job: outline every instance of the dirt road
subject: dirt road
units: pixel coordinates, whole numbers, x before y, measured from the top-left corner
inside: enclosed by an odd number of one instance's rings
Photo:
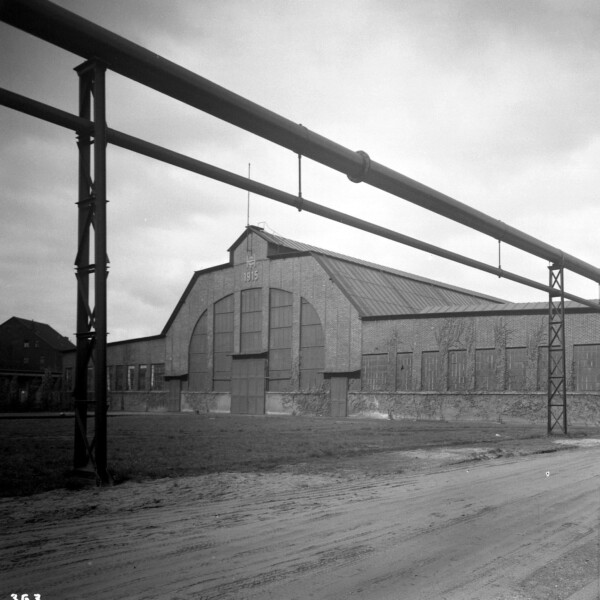
[[[225,474],[71,492],[52,492],[28,498],[1,500],[0,598],[11,598],[11,594],[40,594],[42,600],[91,599],[97,600],[202,598],[349,599],[521,600],[526,598],[587,600],[600,597],[600,447],[594,447],[523,457],[456,463],[458,452],[392,453],[386,459],[399,465],[396,471],[374,476],[350,469],[315,475],[284,471],[266,474]]]

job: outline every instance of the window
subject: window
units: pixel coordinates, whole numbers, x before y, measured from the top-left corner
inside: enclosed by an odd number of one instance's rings
[[[146,381],[147,365],[143,364],[140,364],[138,368],[138,390],[142,391],[146,389]]]
[[[195,327],[190,341],[189,352],[188,389],[195,391],[210,391],[212,384],[209,374],[208,367],[208,355],[207,312],[205,311],[198,320]]]
[[[158,364],[151,364],[151,379],[150,383],[152,391],[160,391],[164,389],[164,377],[165,367],[163,362]]]
[[[318,390],[322,384],[325,360],[324,345],[324,337],[322,325],[318,315],[311,303],[302,298],[301,303],[300,351],[300,389],[303,391]]]
[[[40,361],[40,368],[44,368],[45,364],[45,357],[46,356],[42,355],[40,357],[39,363]]]
[[[72,391],[73,383],[73,370],[70,366],[65,369],[64,376],[64,390],[68,391]]]
[[[526,388],[526,362],[527,358],[526,353],[526,348],[506,348],[506,389],[514,391],[525,390]]]
[[[448,389],[452,391],[463,390],[467,389],[467,375],[466,370],[467,354],[466,350],[450,350],[448,353]]]
[[[574,387],[576,391],[589,391],[600,390],[600,345],[593,345],[575,345],[573,348],[573,365]]]
[[[396,357],[396,390],[402,391],[411,390],[412,388],[412,353],[406,352],[408,353],[398,353]]]
[[[114,390],[115,382],[115,367],[113,366],[107,366],[107,390],[109,391]]]
[[[24,348],[27,349],[30,347],[30,341],[28,340],[24,340],[23,345]]]
[[[247,352],[258,352],[262,350],[262,288],[254,288],[241,291],[241,332],[240,349],[242,353]]]
[[[475,354],[475,388],[478,390],[496,390],[495,349],[476,349]]]
[[[291,355],[292,337],[292,305],[293,297],[291,293],[271,288],[270,293],[269,326],[269,391],[288,391],[291,387],[291,379],[292,359]]]
[[[216,391],[231,391],[231,355],[233,352],[233,314],[234,310],[233,297],[234,296],[230,295],[216,302],[214,306],[214,327],[213,356],[213,389]]]
[[[125,388],[125,369],[124,365],[116,365],[115,391],[123,391]]]
[[[440,388],[440,370],[439,351],[428,351],[422,353],[421,372],[421,390],[435,390]]]
[[[127,368],[127,374],[126,387],[127,391],[131,391],[135,389],[135,370],[136,370],[134,365],[128,365]]]
[[[366,354],[362,356],[362,363],[361,378],[362,390],[367,391],[382,391],[387,389],[387,381],[388,353],[384,354]]]
[[[23,360],[23,364],[25,365],[29,365],[30,360],[29,357],[24,357]]]

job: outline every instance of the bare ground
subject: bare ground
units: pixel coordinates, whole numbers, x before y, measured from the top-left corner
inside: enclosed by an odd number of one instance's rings
[[[558,599],[587,600],[600,597],[600,447],[597,440],[567,441],[573,449],[543,440],[525,440],[486,447],[445,447],[380,453],[368,456],[318,460],[279,467],[267,473],[229,472],[73,491],[58,490],[27,497],[0,499],[0,526],[3,534],[0,552],[0,598],[22,593],[39,594],[43,600],[101,599],[322,598],[489,600]]]

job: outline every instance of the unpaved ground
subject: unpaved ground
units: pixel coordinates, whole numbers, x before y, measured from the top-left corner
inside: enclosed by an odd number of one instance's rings
[[[272,598],[277,600],[316,598],[492,600],[555,599],[589,600],[600,597],[600,445],[587,439],[577,450],[524,455],[513,447],[509,455],[500,448],[444,448],[387,453],[329,464],[301,465],[261,474],[218,474],[71,492],[57,491],[24,498],[0,500],[0,598],[11,598],[11,594],[39,594],[43,600],[94,599]]]

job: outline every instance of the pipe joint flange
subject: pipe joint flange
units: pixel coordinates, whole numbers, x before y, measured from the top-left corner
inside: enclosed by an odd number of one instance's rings
[[[365,151],[360,150],[356,152],[362,159],[362,167],[360,173],[356,176],[352,176],[348,173],[347,176],[349,180],[355,183],[359,183],[363,181],[369,172],[371,165],[371,161],[369,156]]]

